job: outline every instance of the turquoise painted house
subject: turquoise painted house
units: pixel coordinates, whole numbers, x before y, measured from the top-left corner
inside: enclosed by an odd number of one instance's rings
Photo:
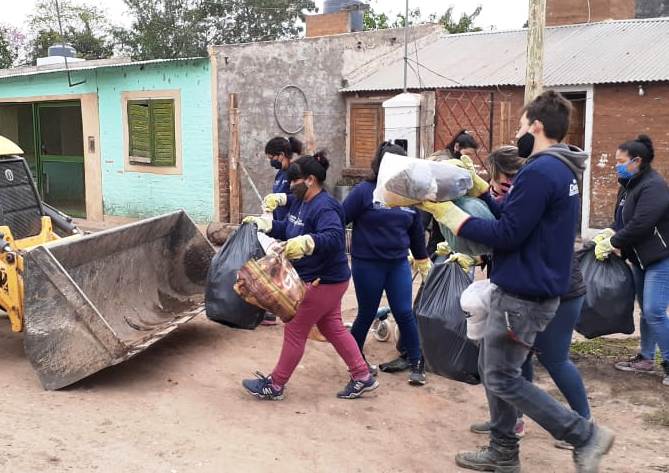
[[[122,58],[69,63],[67,72],[63,63],[53,65],[0,70],[0,134],[18,143],[24,151],[43,199],[48,203],[73,216],[92,222],[113,221],[115,217],[144,218],[183,208],[195,221],[203,223],[215,220],[219,214],[217,199],[216,132],[211,67],[208,57],[134,62]]]

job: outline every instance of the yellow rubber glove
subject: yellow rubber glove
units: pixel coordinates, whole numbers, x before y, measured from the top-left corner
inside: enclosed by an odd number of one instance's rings
[[[269,233],[272,228],[272,220],[268,218],[253,216],[246,216],[242,221],[243,224],[254,223],[258,228],[258,230],[264,233]]]
[[[611,243],[611,237],[601,239],[596,243],[595,250],[595,256],[598,261],[605,261],[614,250],[614,248]]]
[[[467,196],[478,197],[489,191],[490,186],[485,180],[478,176],[476,169],[470,157],[466,155],[462,155],[460,159],[451,159],[446,161],[447,164],[453,165],[466,170],[469,172],[474,186],[467,192]]]
[[[448,258],[447,263],[455,262],[460,265],[460,266],[466,273],[473,266],[480,264],[480,260],[465,254],[461,253],[454,253]]]
[[[290,260],[296,260],[312,254],[315,248],[315,243],[311,235],[302,235],[290,239],[286,241],[285,250],[285,256]]]
[[[413,269],[419,273],[423,281],[425,281],[432,266],[432,261],[428,258],[418,260],[414,260]]]
[[[609,239],[615,234],[614,230],[610,228],[606,228],[598,233],[592,240],[595,244],[597,244],[607,239]]]
[[[452,251],[448,243],[444,241],[437,244],[436,250],[435,253],[436,256],[444,257],[449,255],[453,252]]]
[[[451,202],[447,202],[438,203],[432,202],[424,202],[416,206],[418,208],[432,214],[437,221],[447,227],[457,236],[462,226],[471,216]]]
[[[283,193],[272,193],[265,196],[263,200],[262,206],[264,212],[273,212],[277,207],[281,207],[287,205],[287,194]]]

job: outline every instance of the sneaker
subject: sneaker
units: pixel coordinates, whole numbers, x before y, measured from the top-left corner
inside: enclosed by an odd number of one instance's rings
[[[415,365],[411,367],[411,372],[408,381],[410,385],[421,386],[426,384],[426,378],[425,371],[424,362],[421,358]]]
[[[243,380],[242,385],[249,393],[257,398],[264,400],[282,400],[284,397],[283,392],[283,388],[277,389],[274,385],[273,387],[271,376],[266,377],[261,372],[256,372],[256,379],[247,379]]]
[[[654,360],[644,358],[641,354],[634,355],[634,357],[627,361],[615,363],[615,368],[621,371],[630,372],[651,372],[655,371],[655,364]]]
[[[266,326],[273,326],[278,324],[276,315],[272,313],[268,312],[267,311],[264,315],[263,322],[262,320],[261,325]]]
[[[664,375],[662,383],[665,386],[669,386],[669,361],[665,360],[661,363],[661,367],[662,366],[664,371]]]
[[[599,467],[602,457],[608,453],[613,445],[615,437],[612,431],[604,427],[593,425],[593,430],[590,438],[585,445],[574,449],[573,457],[577,473],[598,473]]]
[[[490,471],[498,473],[520,473],[521,469],[519,457],[517,448],[513,449],[507,449],[495,448],[489,446],[473,452],[466,452],[458,453],[455,458],[456,464],[463,468],[481,471]]]
[[[401,372],[409,369],[411,366],[409,362],[405,357],[401,356],[389,362],[379,364],[379,369],[383,372],[392,373],[397,372]]]
[[[472,424],[470,427],[470,431],[477,434],[489,434],[491,429],[491,425],[490,421],[480,423]],[[514,430],[517,438],[523,438],[526,432],[525,429],[525,424],[523,418],[518,418]]]
[[[559,449],[568,450],[573,450],[574,446],[571,444],[563,440],[556,440],[554,443],[554,447]]]
[[[341,399],[354,399],[359,397],[366,392],[373,391],[379,387],[379,383],[374,377],[370,376],[368,380],[362,381],[358,381],[351,379],[349,383],[345,387],[343,391],[337,393],[337,397]]]

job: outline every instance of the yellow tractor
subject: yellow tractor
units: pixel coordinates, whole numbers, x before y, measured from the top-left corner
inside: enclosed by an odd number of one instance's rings
[[[25,352],[45,389],[60,389],[104,368],[120,363],[140,352],[201,312],[206,276],[214,249],[183,210],[91,234],[81,232],[70,218],[42,202],[29,169],[18,146],[0,135],[0,307],[8,316],[12,332],[23,332]]]

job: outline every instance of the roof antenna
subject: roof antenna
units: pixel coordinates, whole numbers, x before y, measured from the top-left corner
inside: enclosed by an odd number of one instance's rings
[[[83,84],[87,81],[85,79],[81,81],[73,83],[71,79],[70,71],[68,65],[67,54],[65,51],[65,46],[66,46],[64,37],[60,12],[59,4],[58,0],[54,0],[56,8],[57,17],[59,29],[59,31],[61,38],[62,45],[65,64],[65,69],[66,69],[69,87],[72,87]]]

